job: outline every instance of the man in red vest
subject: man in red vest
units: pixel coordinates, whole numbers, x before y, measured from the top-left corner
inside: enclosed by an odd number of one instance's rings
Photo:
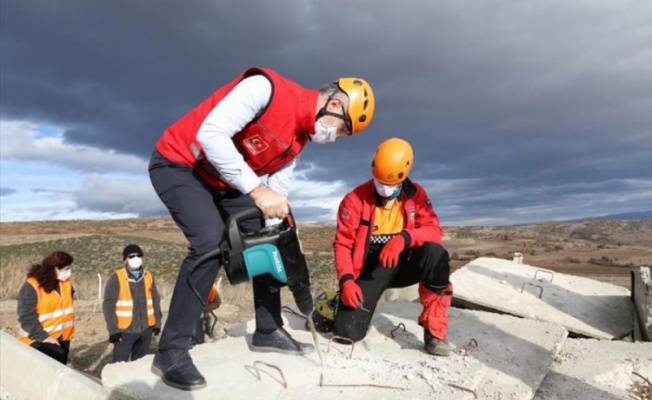
[[[204,254],[217,248],[224,234],[225,222],[229,215],[254,206],[260,209],[267,220],[286,217],[289,212],[287,195],[298,156],[307,142],[330,143],[341,137],[358,134],[372,121],[375,105],[373,93],[368,83],[360,78],[342,78],[317,90],[309,90],[269,69],[251,68],[212,94],[195,108],[165,130],[157,144],[149,165],[150,178],[155,190],[190,243],[190,253],[182,263],[173,293],[168,316],[151,369],[168,385],[185,390],[201,389],[207,383],[189,356],[190,335],[204,308],[188,282],[189,267]],[[315,349],[310,345],[296,342],[282,327],[280,296],[281,283],[268,274],[253,278],[253,285],[256,326],[251,342],[252,351],[274,351],[292,354],[303,354]],[[211,258],[197,266],[191,276],[201,297],[206,298],[218,273],[219,261]],[[242,224],[243,229],[254,230],[262,228],[261,221],[252,220]],[[264,184],[259,177],[266,175],[268,179]]]
[[[427,352],[436,356],[449,356],[451,349],[446,339],[448,324],[447,308],[451,305],[453,287],[449,280],[450,270],[448,252],[439,244],[444,233],[427,194],[421,186],[408,178],[414,163],[413,150],[407,141],[397,138],[385,140],[377,149],[371,167],[373,178],[359,186],[345,196],[339,207],[334,248],[335,261],[340,289],[340,303],[335,312],[333,329],[335,334],[358,341],[365,337],[378,301],[387,288],[403,287],[418,283],[420,301],[424,308],[417,322],[424,327],[424,345]]]

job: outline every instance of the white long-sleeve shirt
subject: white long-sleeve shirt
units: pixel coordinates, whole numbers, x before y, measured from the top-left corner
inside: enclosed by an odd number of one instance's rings
[[[232,141],[232,137],[250,123],[261,110],[265,108],[271,99],[272,87],[271,82],[265,77],[261,75],[254,75],[239,82],[229,94],[222,99],[208,115],[200,127],[197,138],[208,160],[220,173],[223,179],[244,194],[248,194],[261,183],[260,179],[244,160]],[[273,190],[287,197],[298,157],[281,169],[268,176],[267,185]]]

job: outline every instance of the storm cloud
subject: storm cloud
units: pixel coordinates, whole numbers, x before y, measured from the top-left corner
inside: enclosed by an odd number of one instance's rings
[[[151,202],[149,188],[139,188],[140,202],[109,201],[99,192],[122,190],[125,180],[101,186],[99,172],[145,173],[146,162],[163,130],[219,87],[250,66],[267,66],[307,87],[316,88],[343,75],[367,78],[376,93],[376,117],[367,131],[332,145],[307,145],[289,199],[307,220],[333,220],[338,200],[350,189],[370,178],[369,167],[376,146],[387,137],[399,136],[413,144],[416,164],[411,177],[426,187],[444,223],[511,223],[652,210],[652,3],[633,0],[568,2],[561,0],[532,2],[494,1],[414,1],[393,2],[288,0],[279,2],[248,0],[234,2],[153,0],[97,2],[45,0],[1,3],[0,111],[2,120],[58,127],[63,134],[51,146],[86,150],[87,157],[71,157],[13,141],[3,145],[2,158],[41,160],[90,174],[72,199],[78,206],[104,213],[121,212],[150,215],[161,209]]]

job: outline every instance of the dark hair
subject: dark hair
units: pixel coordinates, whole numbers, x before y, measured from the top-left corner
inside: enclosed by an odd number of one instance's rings
[[[73,263],[73,257],[68,253],[61,251],[55,251],[47,256],[38,264],[33,264],[30,268],[27,274],[27,278],[34,277],[42,288],[48,293],[55,289],[58,285],[58,279],[54,268],[61,268],[69,265]]]

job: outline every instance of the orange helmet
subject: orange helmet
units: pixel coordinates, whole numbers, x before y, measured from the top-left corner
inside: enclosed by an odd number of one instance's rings
[[[396,185],[404,181],[408,176],[413,166],[414,161],[412,148],[408,142],[402,139],[396,138],[392,138],[383,142],[378,146],[371,165],[371,172],[375,179],[386,185]]]
[[[360,78],[340,78],[336,83],[341,91],[347,94],[349,100],[348,109],[348,117],[350,121],[351,134],[356,134],[365,129],[371,121],[374,115],[375,103],[374,95],[370,85],[364,80]]]

